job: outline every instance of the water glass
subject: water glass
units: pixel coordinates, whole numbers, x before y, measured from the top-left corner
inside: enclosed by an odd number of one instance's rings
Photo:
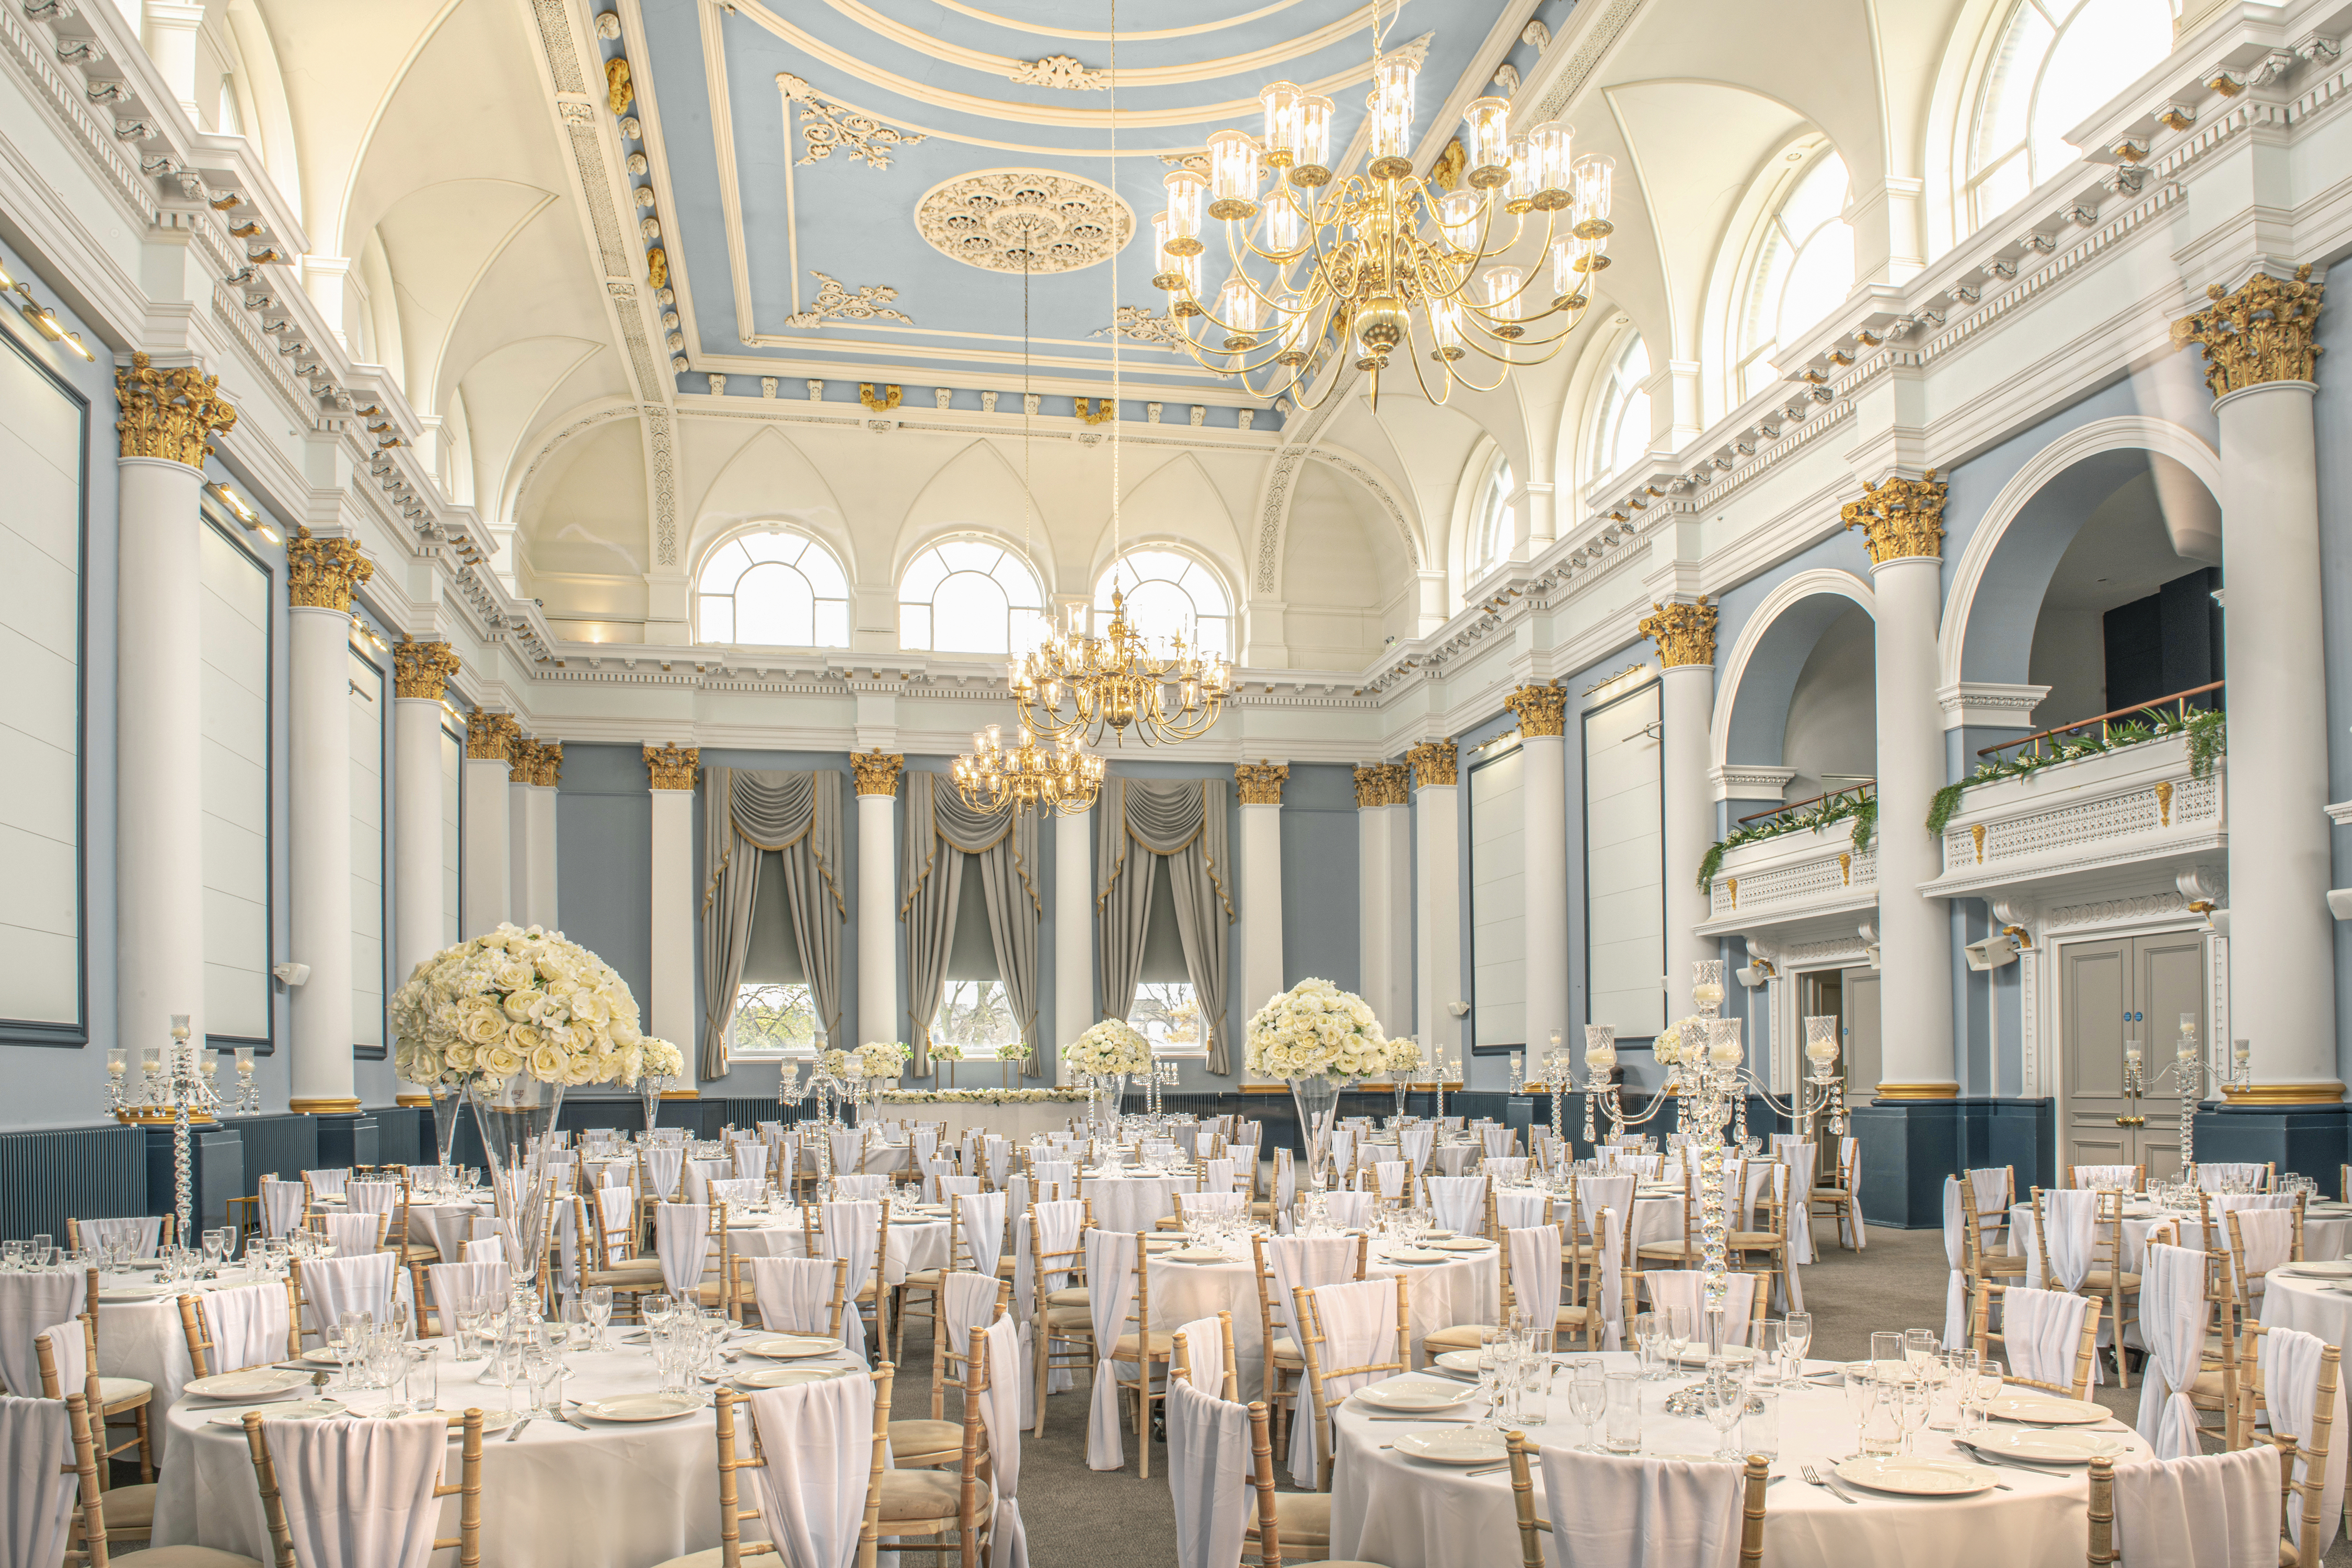
[[[1520,1360],[1516,1415],[1516,1425],[1524,1427],[1541,1426],[1549,1424],[1549,1407],[1554,1386],[1556,1364],[1549,1354],[1530,1353]]]
[[[328,1329],[326,1337],[329,1346],[336,1352],[341,1373],[340,1386],[348,1392],[354,1386],[352,1370],[353,1361],[363,1354],[367,1336],[373,1326],[373,1318],[364,1311],[354,1310],[342,1312]]]
[[[1905,1453],[1916,1452],[1916,1435],[1927,1423],[1931,1410],[1934,1390],[1933,1384],[1925,1377],[1906,1377],[1899,1383],[1901,1425],[1904,1435],[1903,1441]]]
[[[1778,1458],[1780,1452],[1780,1406],[1782,1395],[1777,1389],[1759,1389],[1748,1407],[1741,1430],[1741,1448],[1744,1453],[1761,1456],[1769,1459]]]
[[[1688,1308],[1670,1305],[1654,1309],[1661,1324],[1661,1345],[1669,1370],[1660,1373],[1661,1377],[1670,1375],[1671,1368],[1687,1354],[1694,1328],[1694,1314]]]
[[[1914,1376],[1929,1376],[1928,1369],[1940,1356],[1939,1336],[1935,1330],[1913,1329],[1903,1334],[1904,1359]]]
[[[1780,1321],[1768,1320],[1759,1326],[1756,1357],[1753,1363],[1752,1382],[1763,1387],[1777,1387],[1782,1379],[1785,1350],[1784,1325]]]
[[[1641,1375],[1628,1372],[1609,1372],[1604,1374],[1604,1447],[1609,1453],[1625,1455],[1639,1453],[1642,1444]]]
[[[1812,1322],[1809,1312],[1790,1311],[1783,1321],[1783,1342],[1787,1352],[1796,1366],[1791,1377],[1801,1375],[1801,1363],[1809,1353],[1812,1337]]]
[[[439,1346],[410,1344],[404,1347],[405,1362],[403,1394],[407,1406],[416,1414],[429,1414],[438,1409],[438,1370]]]
[[[1870,1374],[1874,1377],[1891,1374],[1906,1362],[1902,1331],[1873,1331],[1871,1337]]]

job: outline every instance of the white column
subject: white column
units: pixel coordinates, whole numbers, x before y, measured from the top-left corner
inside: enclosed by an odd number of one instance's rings
[[[1417,1027],[1424,1045],[1441,1044],[1466,1052],[1460,1022],[1451,1005],[1462,999],[1459,854],[1456,748],[1451,740],[1422,743],[1411,749],[1407,757],[1417,786],[1413,801],[1417,882],[1413,904],[1418,915],[1417,973],[1418,986]]]
[[[530,879],[527,902],[530,922],[550,931],[561,930],[557,863],[559,784],[536,782],[528,790],[525,802],[530,829]]]
[[[1576,1044],[1570,1034],[1568,902],[1565,817],[1565,693],[1557,687],[1523,687],[1509,701],[1521,721],[1525,924],[1525,1035],[1530,1079],[1553,1031],[1559,1032],[1564,1043]]]
[[[1940,873],[1937,842],[1923,831],[1913,831],[1908,805],[1886,813],[1876,844],[1881,952],[1882,1098],[1912,1100],[1944,1099],[1958,1095],[1951,1010],[1951,945],[1948,900],[1920,897],[1915,889]],[[1895,555],[1874,563],[1878,797],[1892,804],[1927,801],[1946,781],[1945,744],[1937,691],[1941,565],[1939,553]]]
[[[1360,935],[1360,994],[1365,997],[1387,1032],[1401,1035],[1411,1033],[1410,991],[1392,966],[1392,931],[1405,900],[1399,889],[1390,844],[1388,795],[1391,764],[1375,763],[1355,769],[1356,797],[1359,809],[1360,864],[1358,903]]]
[[[1241,902],[1238,910],[1243,944],[1241,998],[1245,1017],[1285,989],[1281,822],[1281,793],[1288,766],[1262,762],[1235,768],[1240,801],[1239,867]]]
[[[172,1014],[189,1014],[195,1038],[204,1038],[204,914],[202,800],[194,781],[201,764],[201,662],[191,655],[201,619],[199,470],[188,463],[158,457],[124,456],[119,465],[120,550],[117,589],[116,972],[117,1038],[131,1050],[166,1044]]]
[[[1386,763],[1385,805],[1372,813],[1378,831],[1385,837],[1391,907],[1385,924],[1386,946],[1384,969],[1390,1009],[1381,1015],[1384,1023],[1393,1017],[1402,1029],[1416,1029],[1415,975],[1415,925],[1411,910],[1412,886],[1412,816],[1408,763]]]
[[[1710,660],[1668,666],[1661,671],[1661,768],[1664,849],[1664,902],[1668,929],[1666,989],[1671,996],[1687,994],[1693,961],[1718,957],[1717,942],[1695,934],[1694,928],[1707,918],[1709,901],[1695,883],[1698,866],[1716,836],[1707,767],[1708,735],[1711,724],[1714,668]]]
[[[510,920],[511,907],[508,747],[518,738],[515,717],[475,710],[469,715],[467,761],[464,767],[465,822],[463,858],[465,937],[480,935]]]
[[[447,643],[417,643],[404,637],[394,649],[394,677],[393,807],[394,878],[393,964],[395,984],[404,982],[416,964],[441,949],[443,931],[442,832],[444,810],[441,747],[442,699],[446,679],[458,664]],[[402,1103],[429,1103],[424,1087],[402,1082]]]
[[[2231,1098],[2241,1104],[2335,1102],[2343,1090],[2336,1065],[2334,930],[2326,901],[2331,879],[2326,684],[2312,382],[2281,379],[2244,386],[2218,399],[2222,489],[2229,769],[2234,796],[2230,832],[2231,1037],[2250,1041],[2253,1090]]]
[[[205,16],[204,5],[173,3],[169,0],[145,0],[141,40],[163,79],[193,124],[202,124],[195,83],[197,35]]]
[[[1055,1083],[1066,1084],[1069,1079],[1060,1061],[1058,1047],[1074,1039],[1095,1022],[1094,909],[1092,892],[1092,838],[1095,811],[1105,808],[1099,805],[1091,811],[1055,817]]]
[[[536,759],[536,742],[518,736],[509,745],[508,784],[504,810],[508,826],[509,870],[509,918],[520,927],[539,923],[533,900],[534,850],[530,798],[532,775]]]
[[[904,755],[882,753],[877,745],[871,752],[852,755],[857,797],[858,873],[857,878],[857,1026],[859,1040],[900,1040],[898,1004],[898,874],[893,822]]]
[[[650,984],[646,1026],[654,1036],[677,1046],[690,1065],[697,1061],[701,1034],[694,1013],[696,893],[692,840],[693,793],[699,749],[672,746],[643,748],[651,784],[649,932]]]
[[[354,541],[311,538],[305,528],[288,547],[292,603],[289,712],[290,957],[310,970],[303,984],[292,988],[291,1110],[297,1113],[340,1114],[358,1111],[352,1055],[354,1020],[351,825],[350,606],[352,588],[373,571]]]

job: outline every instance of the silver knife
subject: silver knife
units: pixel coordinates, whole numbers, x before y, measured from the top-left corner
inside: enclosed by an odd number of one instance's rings
[[[507,1432],[504,1440],[510,1443],[517,1439],[534,1419],[536,1415],[526,1415]]]
[[[591,1430],[585,1422],[580,1419],[575,1411],[563,1413],[562,1419],[583,1432],[587,1432]]]

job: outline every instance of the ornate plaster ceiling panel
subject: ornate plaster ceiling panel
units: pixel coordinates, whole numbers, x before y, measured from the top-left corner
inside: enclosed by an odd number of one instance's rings
[[[1096,181],[1034,169],[987,171],[944,182],[925,194],[916,206],[915,222],[924,239],[955,260],[989,270],[1038,276],[1085,268],[1118,252],[1134,235],[1135,216],[1112,190]]]

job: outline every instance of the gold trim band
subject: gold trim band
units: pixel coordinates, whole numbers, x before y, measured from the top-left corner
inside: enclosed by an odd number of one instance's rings
[[[2257,1084],[2247,1086],[2222,1086],[2225,1101],[2232,1106],[2252,1107],[2331,1105],[2342,1103],[2345,1087],[2339,1082],[2326,1081],[2314,1083]]]
[[[1874,1098],[1884,1100],[1914,1101],[1953,1100],[1959,1095],[1959,1086],[1955,1082],[1929,1083],[1899,1083],[1883,1082],[1875,1086]]]
[[[396,1097],[396,1105],[405,1108],[428,1108],[432,1102],[432,1096],[422,1094],[401,1094]]]
[[[289,1101],[289,1112],[296,1114],[335,1115],[358,1113],[362,1109],[361,1101],[355,1098],[293,1099]]]
[[[175,1115],[173,1111],[150,1110],[123,1110],[116,1112],[118,1121],[124,1124],[150,1126],[172,1126],[176,1124]],[[210,1111],[191,1110],[188,1120],[192,1125],[215,1123],[215,1118]]]
[[[658,1098],[663,1100],[690,1100],[699,1099],[698,1090],[695,1089],[663,1090]]]

